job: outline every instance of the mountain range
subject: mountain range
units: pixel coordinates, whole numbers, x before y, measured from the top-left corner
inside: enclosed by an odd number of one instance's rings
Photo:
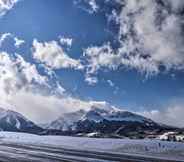
[[[118,109],[114,108],[107,109],[94,106],[87,110],[79,110],[74,112],[66,113],[62,114],[59,118],[49,123],[39,126],[33,122],[29,120],[21,114],[17,112],[0,108],[0,130],[3,131],[24,132],[37,134],[44,135],[66,135],[79,136],[102,137],[121,137],[140,138],[144,138],[150,135],[156,135],[161,134],[168,131],[178,131],[181,129],[161,124],[137,114],[131,112]]]

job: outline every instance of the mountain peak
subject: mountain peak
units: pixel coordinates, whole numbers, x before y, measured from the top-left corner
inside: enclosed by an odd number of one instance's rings
[[[113,107],[108,107],[106,110],[105,107],[100,107],[100,105],[94,105],[87,110],[79,110],[75,112],[68,113],[62,114],[59,118],[48,124],[45,128],[50,129],[63,131],[72,132],[88,132],[98,131],[102,132],[106,130],[113,129],[111,130],[115,131],[114,128],[116,129],[122,128],[123,125],[132,125],[143,126],[148,127],[146,126],[156,125],[156,123],[151,120],[139,115],[132,113],[128,111],[121,110]]]
[[[43,130],[39,127],[31,121],[29,120],[21,114],[12,110],[4,109],[5,108],[0,108],[0,130],[5,131],[16,131],[21,132],[36,133]]]

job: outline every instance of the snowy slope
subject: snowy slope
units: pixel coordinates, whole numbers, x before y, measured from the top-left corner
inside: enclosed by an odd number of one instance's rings
[[[152,122],[151,120],[139,115],[126,111],[118,109],[113,109],[113,108],[109,110],[103,109],[97,107],[93,107],[84,115],[82,120],[91,120],[95,122],[99,122],[104,120],[113,121],[124,121],[141,122]]]
[[[71,130],[75,129],[75,128],[74,124],[80,120],[81,118],[85,113],[85,111],[81,110],[76,112],[70,113],[68,113],[64,114],[56,120],[52,122],[49,124],[47,124],[45,128],[50,129],[64,130],[68,130],[71,129]]]

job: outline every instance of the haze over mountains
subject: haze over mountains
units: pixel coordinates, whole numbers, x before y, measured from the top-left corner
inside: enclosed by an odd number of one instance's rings
[[[150,135],[155,135],[163,133],[169,131],[174,131],[180,129],[168,126],[157,123],[152,120],[128,111],[120,110],[116,108],[111,108],[107,109],[100,107],[96,107],[94,106],[87,110],[80,110],[73,112],[63,114],[57,119],[49,123],[46,123],[41,126],[39,126],[25,117],[19,113],[10,110],[0,109],[0,130],[3,131],[24,132],[44,135],[48,134],[53,135],[67,135],[78,136],[111,137],[123,137],[140,138],[144,138]]]

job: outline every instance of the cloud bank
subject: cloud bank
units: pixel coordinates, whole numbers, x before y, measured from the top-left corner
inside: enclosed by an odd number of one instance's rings
[[[140,114],[147,117],[152,119],[153,120],[157,122],[164,123],[164,124],[178,127],[182,127],[183,129],[184,125],[184,120],[183,116],[184,110],[184,103],[182,102],[178,102],[180,103],[173,103],[169,105],[169,106],[162,110],[158,110],[154,109],[156,110],[146,111],[146,110],[142,112],[137,112]]]

